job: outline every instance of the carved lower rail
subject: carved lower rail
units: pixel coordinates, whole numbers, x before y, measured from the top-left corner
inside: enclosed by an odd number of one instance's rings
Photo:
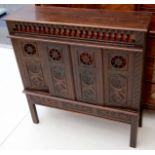
[[[51,96],[47,93],[39,91],[24,90],[24,92],[27,96],[29,103],[31,107],[31,112],[34,123],[38,123],[39,121],[35,106],[36,104],[41,105],[52,107],[64,110],[76,112],[99,117],[108,119],[122,122],[126,123],[131,124],[131,129],[130,146],[132,147],[136,147],[136,138],[137,130],[139,119],[139,114],[135,111],[130,111],[126,109],[119,109],[108,107],[99,106],[77,101],[65,99],[60,98]]]

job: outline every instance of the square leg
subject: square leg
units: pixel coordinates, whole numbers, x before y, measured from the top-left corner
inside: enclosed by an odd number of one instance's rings
[[[37,123],[35,124],[39,123],[39,120],[36,108],[36,105],[32,103],[30,97],[27,95],[26,95],[28,102],[29,109],[31,114],[31,116],[33,123]]]
[[[130,133],[131,131],[130,136],[130,146],[135,148],[137,143],[137,133],[139,122],[139,121],[138,117],[133,117],[131,124],[131,129]]]

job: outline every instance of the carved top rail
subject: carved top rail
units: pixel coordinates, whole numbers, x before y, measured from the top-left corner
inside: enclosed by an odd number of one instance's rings
[[[64,8],[55,7],[45,8],[37,8],[32,6],[30,7],[25,7],[18,11],[18,14],[14,13],[14,14],[7,17],[6,20],[11,22],[9,25],[9,31],[11,35],[29,35],[33,37],[38,36],[43,37],[54,38],[52,37],[76,40],[94,41],[102,43],[110,43],[123,45],[128,46],[132,46],[143,47],[145,39],[144,35],[146,32],[149,25],[150,15],[139,12],[122,12],[110,11],[91,9]],[[27,14],[24,13],[27,12]]]

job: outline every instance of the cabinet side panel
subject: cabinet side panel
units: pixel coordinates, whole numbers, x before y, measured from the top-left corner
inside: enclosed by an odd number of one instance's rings
[[[135,53],[134,56],[134,66],[133,79],[132,79],[134,84],[133,85],[133,99],[132,106],[137,109],[139,109],[141,100],[142,83],[142,79],[143,65],[143,55],[139,53]]]

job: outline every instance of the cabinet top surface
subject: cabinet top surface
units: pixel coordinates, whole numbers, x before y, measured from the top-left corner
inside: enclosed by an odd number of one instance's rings
[[[70,25],[79,26],[83,26],[105,28],[125,29],[143,31],[147,31],[148,26],[151,18],[151,14],[148,13],[123,11],[109,11],[105,10],[87,9],[71,8],[57,7],[52,7],[48,8],[44,7],[44,8],[32,6],[26,6],[16,11],[10,15],[6,17],[7,22],[8,21],[17,21],[26,22],[54,24]]]

